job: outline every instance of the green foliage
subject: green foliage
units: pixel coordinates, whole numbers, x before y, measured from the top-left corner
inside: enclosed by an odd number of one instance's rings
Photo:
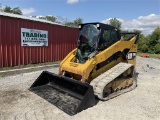
[[[142,34],[140,34],[139,37],[138,44],[137,42],[138,46],[138,50],[142,52],[148,52],[148,41],[147,41],[145,36]]]
[[[74,22],[66,22],[65,24],[66,26],[75,27],[75,26]]]
[[[7,6],[3,9],[3,12],[12,13],[11,7]]]
[[[132,34],[121,34],[121,39],[124,40],[128,40],[134,35]],[[124,31],[121,30],[122,33],[128,33],[130,31],[126,30],[122,30]],[[134,30],[135,33],[137,33],[141,34],[141,31],[139,30]]]
[[[122,24],[118,19],[114,18],[113,18],[109,20],[109,25],[113,26],[119,29],[121,29],[121,24]]]
[[[74,21],[75,26],[79,26],[78,25],[83,23],[83,20],[80,18],[78,18],[75,20]]]
[[[152,32],[153,33],[145,37],[143,34],[140,34],[138,44],[138,50],[141,52],[147,52],[152,54],[156,53],[160,53],[160,27],[158,27]]]
[[[66,22],[65,25],[67,26],[74,27],[78,27],[78,25],[83,23],[83,20],[80,18],[78,18],[72,22]]]
[[[160,55],[160,43],[157,43],[155,46],[155,53],[159,53]]]
[[[144,45],[140,46],[141,51],[145,53],[148,52],[148,45],[146,44],[142,44]]]
[[[141,34],[142,34],[142,31],[134,29],[134,32]]]
[[[152,34],[148,36],[148,41],[149,43],[148,46],[149,44],[148,48],[150,53],[159,53],[160,51],[160,27],[157,27],[152,33]]]
[[[57,21],[59,20],[55,17],[50,15],[48,16],[39,17],[39,19],[42,19],[53,22],[60,23],[60,21]],[[34,16],[33,15],[33,17],[34,17]],[[35,17],[36,17],[36,16],[35,15]]]
[[[16,7],[11,10],[13,14],[17,14],[22,15],[22,13],[20,9],[18,8],[20,7]]]
[[[20,9],[18,8],[20,7],[16,7],[12,9],[11,7],[7,6],[3,9],[1,10],[4,12],[16,14],[22,15],[22,13]]]
[[[53,22],[56,22],[57,20],[57,18],[53,16],[46,16],[46,20]]]

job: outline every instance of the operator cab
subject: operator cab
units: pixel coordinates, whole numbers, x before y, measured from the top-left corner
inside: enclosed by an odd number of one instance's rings
[[[98,53],[98,52],[103,50],[109,46],[116,42],[120,39],[119,31],[116,28],[106,24],[98,23],[88,23],[86,24],[80,24],[79,27],[80,30],[79,37],[77,44],[78,44],[78,48],[76,54],[77,62],[80,63],[85,63],[88,59],[90,55],[91,57],[93,53],[93,56]]]

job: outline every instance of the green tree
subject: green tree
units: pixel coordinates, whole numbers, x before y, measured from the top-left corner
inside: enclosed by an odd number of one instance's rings
[[[143,52],[148,52],[148,42],[146,38],[143,34],[140,34],[139,37],[139,39],[137,43],[138,45],[138,51]]]
[[[39,19],[43,19],[49,21],[59,23],[61,23],[56,17],[52,16],[41,16],[43,17],[39,17]]]
[[[66,22],[65,25],[71,27],[75,27],[75,23],[73,22]]]
[[[3,9],[3,12],[11,13],[16,14],[22,15],[22,12],[19,7],[16,7],[12,9],[11,7],[7,6]]]
[[[78,27],[78,25],[84,23],[81,21],[84,21],[80,18],[75,19],[73,22],[66,22],[65,25],[67,26],[74,27]]]
[[[141,36],[142,32],[142,31],[135,29],[134,30],[135,33],[139,33]]]
[[[75,26],[79,27],[78,26],[78,25],[83,23],[83,20],[80,18],[78,18],[75,20],[74,21]]]
[[[12,11],[11,7],[7,6],[3,9],[3,12],[12,13]]]
[[[156,44],[155,47],[155,53],[160,54],[160,42]]]
[[[152,53],[159,53],[160,51],[160,46],[159,48],[160,40],[160,27],[157,27],[152,33],[152,34],[148,36],[149,48],[149,52]]]
[[[16,7],[11,10],[11,11],[13,14],[17,14],[22,15],[22,11],[18,8],[20,7]]]
[[[53,22],[56,22],[57,20],[57,18],[53,16],[46,16],[46,20]]]
[[[113,18],[109,20],[109,25],[113,26],[119,29],[120,31],[122,23],[116,18]]]

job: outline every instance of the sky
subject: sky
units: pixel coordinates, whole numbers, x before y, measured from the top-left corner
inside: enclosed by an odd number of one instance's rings
[[[59,18],[64,18],[68,21],[72,21],[78,18],[82,18],[83,19],[83,23],[96,22],[102,22],[107,24],[111,18],[116,18],[121,21],[123,30],[127,30],[131,31],[135,29],[141,30],[143,34],[147,35],[152,33],[155,28],[159,26],[160,26],[160,0],[0,0],[1,7],[2,6],[10,6],[11,8],[18,7],[22,10],[23,15],[28,16],[42,16],[51,15],[55,16]]]

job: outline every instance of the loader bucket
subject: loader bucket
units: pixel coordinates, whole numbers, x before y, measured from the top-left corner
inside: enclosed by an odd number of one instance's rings
[[[73,79],[58,75],[55,74],[47,71],[43,71],[41,74],[31,86],[29,90],[33,92],[46,100],[57,107],[65,112],[70,115],[73,115],[87,108],[92,106],[96,103],[94,94],[93,89],[93,87],[86,83],[82,83]]]

